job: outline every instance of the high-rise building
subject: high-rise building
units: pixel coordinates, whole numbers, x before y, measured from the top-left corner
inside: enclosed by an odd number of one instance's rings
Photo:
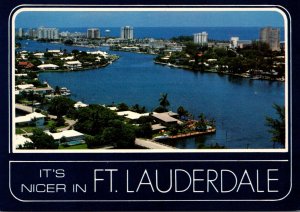
[[[208,33],[206,32],[201,32],[203,33],[198,33],[194,34],[194,43],[197,44],[203,45],[207,45],[208,41]]]
[[[37,31],[37,35],[38,39],[52,39],[54,40],[59,39],[59,35],[58,30],[57,28],[49,28],[40,27]]]
[[[30,28],[28,31],[28,36],[31,38],[36,38],[37,36],[37,30],[35,29]]]
[[[239,37],[231,37],[230,42],[230,47],[233,48],[237,48],[238,47]]]
[[[127,26],[123,27],[121,29],[121,37],[119,38],[129,40],[133,39],[133,27]]]
[[[260,30],[260,41],[267,43],[272,51],[279,51],[280,49],[280,29],[278,28],[265,27]]]
[[[17,36],[21,38],[22,37],[26,34],[24,34],[24,29],[23,28],[19,28],[18,31],[18,32]]]
[[[96,39],[100,38],[100,32],[99,28],[89,28],[91,29],[87,29],[87,38],[92,39]]]

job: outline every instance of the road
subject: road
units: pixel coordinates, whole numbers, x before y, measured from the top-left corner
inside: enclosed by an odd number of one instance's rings
[[[163,144],[150,140],[143,139],[139,138],[136,138],[135,143],[136,145],[149,149],[177,149],[174,147]]]

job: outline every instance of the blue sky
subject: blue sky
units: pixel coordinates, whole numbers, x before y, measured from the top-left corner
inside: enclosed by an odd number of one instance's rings
[[[250,27],[256,26],[260,27],[265,26],[281,27],[284,25],[283,18],[278,12],[266,11],[231,11],[213,12],[209,11],[201,12],[203,11],[193,12],[168,12],[164,11],[160,12],[131,12],[133,11],[125,12],[63,12],[51,11],[40,12],[34,11],[36,12],[22,12],[16,16],[16,26],[17,28],[21,27],[26,28],[43,26],[48,27],[118,27],[128,25],[135,27],[217,27],[235,27],[239,26]]]

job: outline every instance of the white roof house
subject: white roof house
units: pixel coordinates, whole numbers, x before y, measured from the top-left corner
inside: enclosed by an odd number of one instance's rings
[[[34,53],[33,55],[38,58],[43,58],[44,57],[44,53]]]
[[[80,68],[82,65],[83,64],[79,61],[66,61],[64,65],[64,66],[73,70],[73,69]]]
[[[182,122],[180,120],[176,119],[171,116],[170,116],[169,112],[161,113],[157,113],[155,112],[151,115],[154,117],[165,123],[173,123],[182,124]]]
[[[65,131],[54,133],[48,132],[50,131],[45,131],[45,133],[49,134],[47,135],[51,135],[54,139],[55,140],[59,140],[64,137],[65,137],[68,142],[73,141],[83,140],[84,138],[84,134],[81,133],[75,130],[65,130]]]
[[[134,120],[138,119],[143,116],[149,116],[149,113],[144,113],[142,114],[131,111],[120,111],[122,112],[117,112],[117,115],[125,117],[129,119]]]
[[[58,66],[54,64],[43,64],[36,67],[40,68],[38,69],[45,70],[54,70],[58,68],[60,66]]]
[[[74,106],[75,108],[86,107],[89,105],[87,104],[86,104],[80,101],[79,101],[75,103]]]
[[[14,147],[17,148],[18,148],[19,145],[23,145],[27,142],[32,142],[30,138],[25,137],[22,135],[16,135],[14,142]]]
[[[28,123],[35,119],[37,120],[42,119],[44,119],[46,116],[40,113],[34,112],[29,114],[28,114],[24,116],[19,116],[15,118],[15,123]]]
[[[87,52],[87,54],[100,55],[104,57],[107,57],[108,55],[108,53],[107,52],[99,51],[95,51],[91,52]]]
[[[113,106],[111,107],[106,107],[109,109],[113,111],[117,111],[118,109],[118,108]]]
[[[32,84],[23,84],[19,85],[16,85],[16,88],[20,90],[30,89],[34,88],[34,85]]]
[[[49,53],[60,53],[62,51],[58,50],[48,50]]]
[[[74,58],[74,56],[70,56],[61,58],[59,59],[63,60],[73,60]]]

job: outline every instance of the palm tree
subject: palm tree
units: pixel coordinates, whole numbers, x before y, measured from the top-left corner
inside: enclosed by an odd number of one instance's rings
[[[273,147],[275,147],[275,142],[279,143],[284,146],[285,142],[285,110],[284,106],[280,106],[276,104],[273,104],[273,108],[276,110],[276,114],[280,117],[277,119],[275,119],[270,117],[266,117],[266,125],[271,128],[270,129],[269,131],[272,135],[272,141],[274,142]]]
[[[168,96],[168,94],[167,93],[163,94],[165,93],[161,94],[161,98],[159,99],[159,103],[161,107],[163,107],[167,112],[167,107],[171,105],[170,104],[167,98]]]

